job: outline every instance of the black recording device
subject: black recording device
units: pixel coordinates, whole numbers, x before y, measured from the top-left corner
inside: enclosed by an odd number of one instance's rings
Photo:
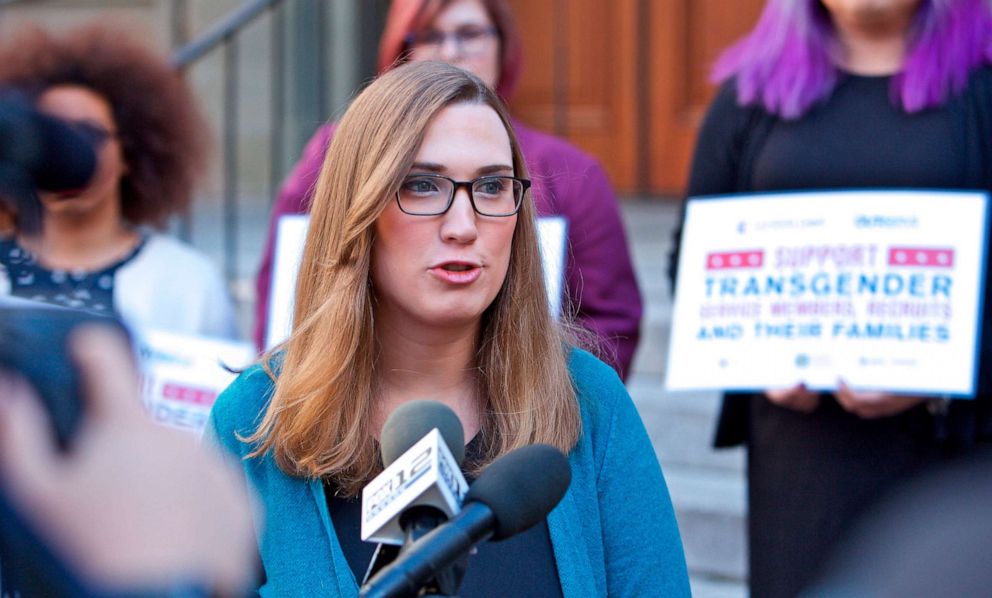
[[[86,187],[98,164],[93,142],[84,132],[58,119],[42,114],[24,98],[7,90],[0,90],[0,200],[12,207],[18,233],[32,233],[40,227],[42,209],[35,190],[65,191]],[[14,299],[0,297],[0,367],[20,373],[34,386],[50,414],[58,444],[64,450],[68,445],[81,415],[83,403],[79,394],[78,376],[68,357],[66,343],[69,332],[80,323],[98,321],[123,329],[122,325],[114,319],[66,309],[40,307],[33,303],[17,306]]]
[[[98,162],[93,141],[84,131],[60,120],[41,113],[23,99],[0,89],[0,199],[11,204],[20,232],[32,232],[38,230],[41,220],[41,207],[36,196],[36,190],[67,191],[84,188],[93,176]]]
[[[71,332],[82,324],[103,324],[119,330],[126,335],[126,328],[115,318],[65,308],[43,306],[33,303],[4,300],[0,305],[0,368],[22,375],[36,390],[50,417],[58,445],[63,451],[71,446],[72,437],[79,425],[84,409],[85,401],[81,393],[80,376],[69,355],[68,344]]]

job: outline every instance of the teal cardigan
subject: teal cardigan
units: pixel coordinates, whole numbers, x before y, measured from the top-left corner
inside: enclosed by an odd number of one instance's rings
[[[563,499],[547,519],[561,586],[566,598],[597,596],[690,596],[688,578],[680,536],[664,478],[643,424],[623,384],[613,370],[585,351],[573,350],[568,365],[577,391],[584,431],[569,455],[573,479]],[[273,382],[258,365],[245,372],[216,399],[207,430],[207,437],[242,459],[243,471],[260,498],[258,531],[266,581],[259,593],[268,596],[311,596],[358,597],[358,585],[340,547],[332,525],[321,480],[292,477],[279,470],[270,454],[248,460],[249,446],[236,438],[253,433],[274,389]]]

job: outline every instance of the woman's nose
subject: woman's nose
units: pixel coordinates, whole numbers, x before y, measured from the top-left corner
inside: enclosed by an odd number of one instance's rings
[[[452,205],[444,215],[441,232],[444,240],[462,243],[471,243],[478,237],[477,217],[470,199],[468,190],[460,187],[456,192]]]
[[[452,63],[458,60],[462,57],[462,50],[461,43],[455,34],[446,34],[439,48],[438,53],[439,59],[445,62]]]

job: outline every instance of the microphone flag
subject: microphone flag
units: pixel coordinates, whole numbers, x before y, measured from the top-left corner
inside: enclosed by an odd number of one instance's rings
[[[434,428],[399,457],[363,489],[362,498],[361,540],[401,546],[404,542],[405,533],[400,524],[401,514],[414,506],[428,506],[436,508],[449,518],[458,513],[468,488],[459,466],[438,429]]]

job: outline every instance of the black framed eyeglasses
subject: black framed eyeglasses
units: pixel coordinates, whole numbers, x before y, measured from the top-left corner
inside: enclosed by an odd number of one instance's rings
[[[466,25],[452,31],[445,31],[430,29],[408,35],[405,40],[408,47],[431,47],[436,55],[444,45],[447,39],[452,38],[460,52],[469,55],[475,55],[484,51],[491,40],[499,35],[495,26],[471,25]]]
[[[508,217],[517,213],[522,203],[525,192],[532,185],[530,180],[507,176],[483,176],[470,181],[456,181],[446,176],[435,174],[413,174],[405,178],[396,194],[396,198],[400,208],[406,214],[421,216],[434,216],[443,214],[449,210],[453,203],[456,191],[463,186],[467,189],[470,201],[475,212],[483,216]]]

